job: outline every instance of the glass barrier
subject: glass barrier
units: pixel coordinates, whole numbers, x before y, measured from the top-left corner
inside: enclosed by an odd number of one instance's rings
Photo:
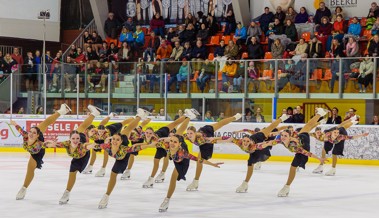
[[[258,123],[271,122],[272,120],[272,99],[244,99],[244,102],[242,102],[243,106],[243,115],[242,122],[249,122]]]
[[[181,116],[182,115],[183,115],[185,109],[189,109],[194,108],[199,109],[199,108],[195,101],[195,103],[193,103],[192,99],[175,98],[169,99],[167,99],[167,106],[168,104],[167,111],[167,120],[175,120]],[[164,114],[161,110],[160,114]],[[197,119],[201,119],[200,115]],[[162,107],[163,111],[165,110]],[[201,111],[198,112],[201,113]]]
[[[144,62],[142,61],[137,64],[137,74],[139,75],[140,93],[149,93],[160,94],[163,89],[164,85],[164,77],[161,73],[163,69],[163,63],[159,61],[151,62]]]
[[[248,92],[252,92],[256,91],[256,93],[274,93],[275,91],[275,65],[279,62],[276,60],[263,60],[261,61],[255,61],[253,65],[251,67],[251,62],[248,63],[248,78],[250,78],[249,82],[250,88],[253,88]],[[255,72],[256,70],[259,72],[258,77],[255,76],[257,76]]]

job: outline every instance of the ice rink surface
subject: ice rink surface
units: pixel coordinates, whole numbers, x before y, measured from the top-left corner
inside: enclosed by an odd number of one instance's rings
[[[78,174],[75,186],[71,193],[70,200],[66,206],[57,204],[65,189],[71,160],[66,154],[46,154],[42,170],[36,170],[36,174],[24,200],[15,201],[15,197],[23,182],[29,157],[29,153],[0,153],[0,218],[17,217],[36,217],[40,218],[63,217],[84,217],[88,218],[105,217],[136,217],[140,218],[165,217],[213,217],[217,218],[232,217],[255,217],[259,218],[278,217],[305,218],[318,217],[378,217],[379,197],[379,167],[343,165],[338,166],[336,176],[330,177],[322,175],[312,174],[312,170],[318,165],[308,162],[306,171],[300,169],[291,188],[288,198],[278,198],[277,194],[286,181],[290,163],[278,162],[267,162],[263,164],[261,170],[255,171],[247,193],[236,193],[235,189],[240,185],[245,177],[246,167],[246,161],[224,160],[225,164],[219,169],[204,165],[198,191],[190,192],[185,191],[186,187],[193,179],[196,163],[192,161],[187,177],[187,181],[181,181],[177,183],[176,191],[171,199],[169,210],[165,213],[159,213],[158,209],[166,194],[173,166],[171,162],[164,183],[154,185],[153,189],[143,189],[142,185],[150,174],[153,162],[152,157],[142,156],[137,156],[130,180],[118,180],[106,209],[100,210],[96,207],[106,190],[110,171],[114,161],[111,157],[105,177],[99,178],[93,176],[101,165],[102,159],[99,154],[92,175],[84,175]],[[328,163],[324,171],[331,167]]]

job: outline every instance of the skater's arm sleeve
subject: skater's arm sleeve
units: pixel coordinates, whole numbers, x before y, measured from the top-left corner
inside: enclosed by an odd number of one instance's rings
[[[197,157],[193,155],[188,152],[185,152],[183,158],[189,159],[194,161],[198,161],[198,158]]]
[[[309,157],[312,157],[313,154],[311,152],[307,151],[304,149],[300,147],[296,149],[295,152],[295,153],[299,153]]]
[[[26,136],[27,136],[27,132],[24,130],[18,125],[15,126],[16,129],[21,135]]]
[[[71,140],[66,140],[68,141],[58,142],[56,144],[57,149],[58,148],[62,148],[69,147],[71,142],[69,141]]]

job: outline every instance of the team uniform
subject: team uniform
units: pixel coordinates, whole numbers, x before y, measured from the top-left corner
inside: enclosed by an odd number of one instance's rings
[[[30,153],[32,158],[36,161],[37,165],[37,167],[35,168],[41,169],[44,162],[43,163],[43,158],[45,154],[45,150],[46,146],[44,145],[44,141],[43,136],[38,138],[32,145],[29,145],[28,142],[29,137],[28,136],[28,132],[25,131],[18,125],[17,124],[16,128],[18,132],[22,135],[23,139],[23,148]]]

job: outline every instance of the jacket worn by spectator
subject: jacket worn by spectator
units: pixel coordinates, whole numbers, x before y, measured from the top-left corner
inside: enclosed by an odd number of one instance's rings
[[[207,57],[207,51],[205,46],[200,46],[202,47],[195,46],[192,50],[191,57],[194,58],[206,59]]]
[[[172,59],[176,61],[179,61],[181,56],[182,56],[183,50],[184,49],[181,45],[180,47],[176,48],[178,47],[174,47],[170,56],[170,59]]]
[[[259,43],[254,43],[256,44],[252,44],[248,45],[248,58],[251,59],[262,59],[264,56],[264,51],[262,45]]]
[[[330,18],[331,16],[331,10],[330,12],[329,8],[325,7],[324,10],[318,9],[316,11],[316,15],[315,13],[314,20],[315,24],[321,24],[321,21],[322,17],[326,16],[326,17]]]
[[[229,46],[229,45],[225,47],[224,55],[227,57],[229,57],[236,58],[238,54],[239,50],[237,45],[235,43],[233,46]]]
[[[113,18],[114,19],[110,19],[108,18],[105,22],[104,26],[104,30],[106,34],[106,36],[111,38],[114,39],[117,37],[118,32],[120,28],[120,24],[117,19]]]

